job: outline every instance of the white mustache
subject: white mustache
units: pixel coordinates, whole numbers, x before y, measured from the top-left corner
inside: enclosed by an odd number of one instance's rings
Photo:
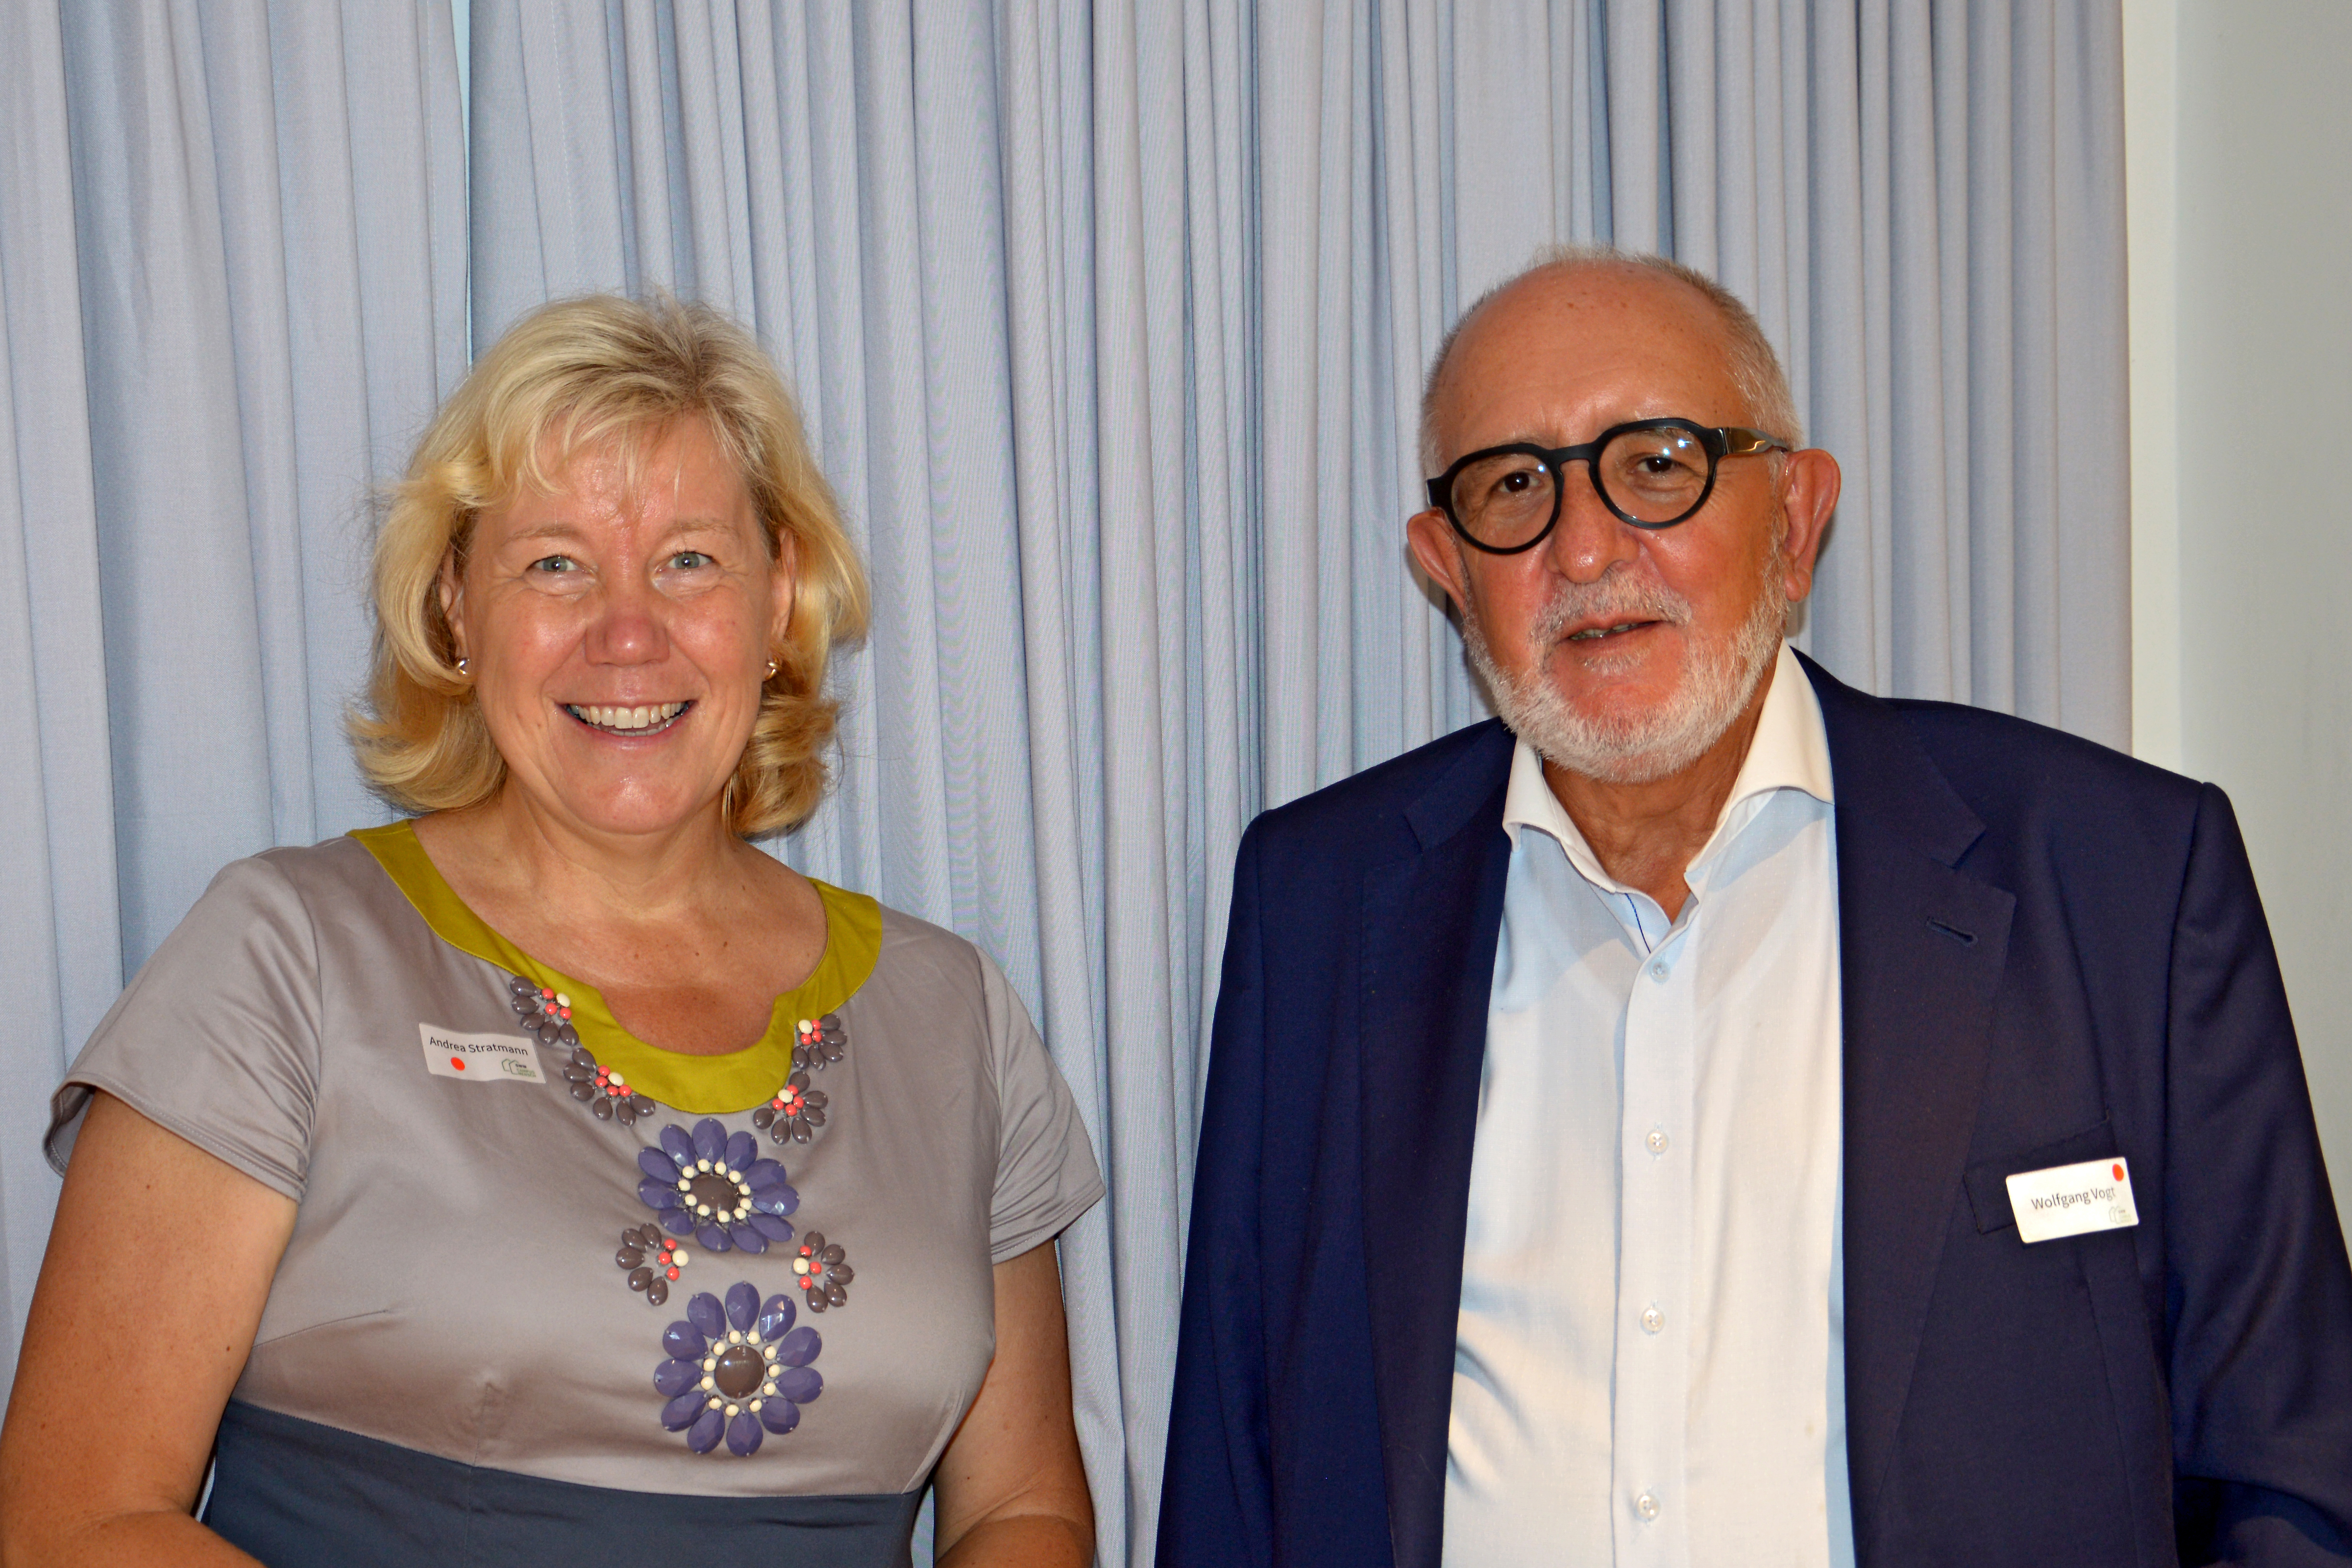
[[[1661,583],[1616,576],[1612,571],[1591,584],[1561,584],[1533,625],[1529,635],[1536,647],[1547,647],[1561,640],[1570,627],[1583,621],[1613,625],[1628,621],[1659,621],[1677,626],[1687,625],[1693,613],[1689,600]]]

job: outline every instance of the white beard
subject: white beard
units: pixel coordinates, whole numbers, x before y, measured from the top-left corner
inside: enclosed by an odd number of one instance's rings
[[[1785,628],[1787,602],[1780,589],[1782,556],[1776,541],[1763,575],[1763,587],[1746,621],[1729,636],[1691,645],[1683,680],[1666,700],[1646,712],[1606,718],[1580,712],[1544,675],[1549,657],[1568,626],[1581,620],[1655,620],[1687,627],[1692,617],[1688,599],[1658,583],[1638,581],[1612,571],[1591,585],[1563,584],[1529,632],[1531,669],[1517,679],[1502,670],[1487,646],[1475,605],[1461,619],[1466,650],[1504,722],[1549,763],[1604,783],[1630,784],[1652,782],[1686,768],[1717,742],[1745,709],[1777,653]],[[1590,661],[1605,668],[1610,656],[1603,651]]]

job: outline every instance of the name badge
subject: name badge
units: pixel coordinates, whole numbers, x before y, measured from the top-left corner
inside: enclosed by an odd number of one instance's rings
[[[518,1037],[492,1034],[460,1034],[435,1025],[419,1023],[420,1036],[427,1070],[435,1076],[476,1081],[505,1081],[547,1082],[538,1062],[535,1042]]]
[[[2021,1241],[2028,1244],[2110,1229],[2136,1226],[2138,1221],[2126,1160],[2109,1158],[2009,1175],[2006,1184]]]

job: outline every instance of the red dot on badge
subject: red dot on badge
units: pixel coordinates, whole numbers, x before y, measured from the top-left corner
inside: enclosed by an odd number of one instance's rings
[[[2125,1179],[2125,1171],[2122,1163],[2118,1163],[2112,1166],[2114,1179],[2119,1182]]]
[[[466,1064],[461,1058],[452,1057],[449,1061],[454,1069],[461,1072],[466,1070]]]

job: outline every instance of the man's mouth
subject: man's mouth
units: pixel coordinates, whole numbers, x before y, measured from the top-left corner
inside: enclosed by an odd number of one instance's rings
[[[1660,624],[1652,620],[1633,620],[1602,626],[1588,627],[1570,634],[1565,640],[1579,642],[1590,642],[1601,640]]]
[[[580,722],[605,733],[635,738],[657,733],[674,723],[693,706],[691,700],[628,706],[563,704],[564,710]]]

